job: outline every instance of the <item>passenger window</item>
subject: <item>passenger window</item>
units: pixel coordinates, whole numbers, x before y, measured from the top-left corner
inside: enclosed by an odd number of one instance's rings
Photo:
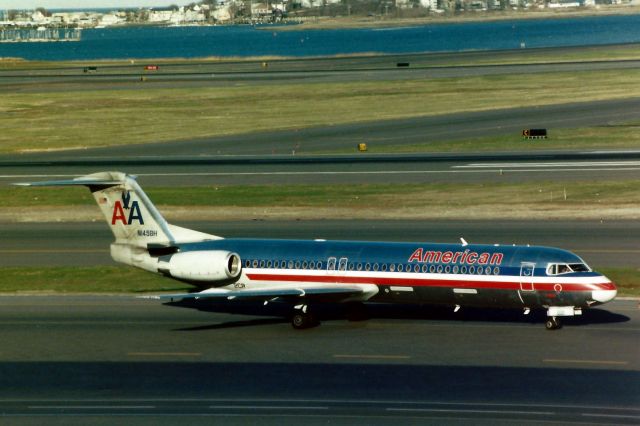
[[[366,263],[365,268],[366,271],[370,271],[371,266],[370,263]]]
[[[309,264],[309,269],[313,269],[311,270],[315,269],[315,262],[311,261]]]
[[[428,266],[425,264],[423,264],[422,267],[422,273],[427,273],[428,270]]]
[[[382,264],[381,267],[381,269],[383,272],[387,270],[387,264]]]
[[[289,269],[293,269],[294,263],[291,259],[289,262],[288,260],[288,267]]]
[[[256,268],[258,267],[258,262],[257,260],[253,260],[253,267]]]
[[[461,272],[462,274],[466,274],[467,272],[467,267],[463,265],[461,268]]]
[[[429,271],[430,269],[430,273],[435,273],[436,271],[436,267],[433,263],[431,266],[430,264]]]
[[[303,261],[302,266],[303,269],[307,269],[308,264],[307,261]]]
[[[446,265],[444,271],[444,272],[448,274],[449,272],[450,274],[451,269],[450,265]]]
[[[500,268],[496,266],[495,268],[494,266],[493,273],[495,275],[499,275],[500,272]]]
[[[396,268],[395,265],[396,264],[390,264],[389,266],[389,270],[392,272],[394,272]]]
[[[454,265],[452,273],[453,272],[455,274],[457,274],[459,271],[459,269],[458,265]]]
[[[420,265],[416,264],[414,267],[414,272],[418,273],[419,271],[420,273]]]
[[[438,265],[437,267],[437,271],[438,273],[442,273],[443,269],[443,266],[442,265]]]
[[[474,266],[470,266],[469,268],[469,272],[470,274],[474,274],[475,272],[475,268]]]
[[[398,264],[398,268],[397,266],[398,272],[402,272],[403,270],[403,266],[402,264]]]
[[[362,265],[363,264],[359,263],[357,265],[357,270],[360,271],[362,270]]]
[[[300,269],[301,264],[300,261],[296,261],[295,263],[295,267],[296,269]]]
[[[374,263],[373,268],[374,271],[378,271],[379,267],[378,263]]]
[[[245,260],[245,267],[250,267],[251,263],[251,261],[249,260]]]

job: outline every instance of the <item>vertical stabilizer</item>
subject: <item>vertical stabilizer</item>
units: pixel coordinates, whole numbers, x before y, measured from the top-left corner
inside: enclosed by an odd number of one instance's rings
[[[127,245],[146,249],[151,246],[170,246],[179,243],[218,239],[219,237],[168,224],[138,184],[135,177],[121,172],[101,172],[69,180],[51,181],[19,184],[25,186],[62,186],[83,185],[89,188],[115,237],[115,246]]]

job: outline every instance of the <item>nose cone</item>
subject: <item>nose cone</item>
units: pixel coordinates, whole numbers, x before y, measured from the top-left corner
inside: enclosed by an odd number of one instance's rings
[[[598,290],[592,290],[592,297],[596,302],[603,303],[609,302],[615,298],[617,294],[617,290],[615,284],[609,280],[609,283],[600,285]]]

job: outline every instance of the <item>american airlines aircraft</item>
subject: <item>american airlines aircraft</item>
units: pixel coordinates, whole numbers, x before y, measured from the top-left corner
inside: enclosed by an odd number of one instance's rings
[[[111,256],[116,261],[194,285],[199,292],[153,296],[158,299],[194,303],[193,307],[212,299],[232,301],[242,299],[285,302],[289,305],[293,328],[302,329],[318,325],[313,306],[325,302],[349,303],[359,307],[364,302],[389,303],[416,303],[448,305],[456,311],[463,307],[520,308],[526,315],[533,309],[545,309],[547,313],[546,329],[552,330],[561,327],[559,317],[581,315],[583,309],[613,300],[617,293],[616,286],[604,276],[594,271],[578,256],[568,251],[550,247],[486,245],[468,244],[462,238],[460,244],[370,242],[352,241],[253,239],[228,239],[168,224],[132,176],[119,172],[101,172],[73,179],[19,184],[25,186],[54,186],[83,185],[89,188],[112,230],[116,240],[111,244]]]

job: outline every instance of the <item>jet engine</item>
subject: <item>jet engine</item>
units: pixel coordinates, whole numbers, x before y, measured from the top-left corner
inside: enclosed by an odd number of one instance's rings
[[[158,267],[159,272],[167,273],[176,278],[191,281],[196,281],[207,282],[231,280],[238,277],[241,272],[241,260],[238,254],[226,251],[199,251],[183,252],[172,255],[168,262],[164,262]]]

